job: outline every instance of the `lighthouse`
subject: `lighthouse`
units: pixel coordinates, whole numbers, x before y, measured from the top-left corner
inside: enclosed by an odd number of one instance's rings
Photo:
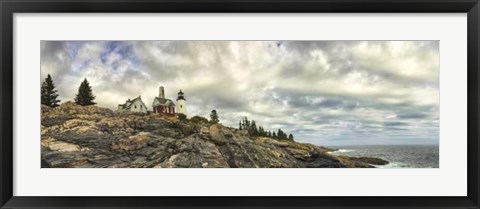
[[[176,108],[177,109],[177,113],[181,113],[185,115],[187,115],[186,106],[186,101],[184,95],[184,94],[181,89],[178,93]]]

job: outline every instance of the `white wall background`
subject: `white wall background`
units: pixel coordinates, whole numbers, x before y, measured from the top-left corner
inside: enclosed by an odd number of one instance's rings
[[[467,125],[467,21],[466,14],[15,14],[14,23],[14,196],[101,196],[222,195],[238,195],[347,196],[364,195],[387,196],[391,195],[406,196],[465,196],[467,187],[466,171]],[[441,67],[440,72],[440,169],[434,169],[40,169],[40,108],[32,108],[30,104],[40,104],[39,78],[40,68],[40,40],[307,40],[440,40]]]

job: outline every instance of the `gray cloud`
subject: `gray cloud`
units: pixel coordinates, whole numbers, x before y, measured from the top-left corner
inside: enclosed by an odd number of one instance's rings
[[[384,125],[387,126],[404,126],[408,125],[408,123],[402,122],[384,122]]]
[[[427,118],[430,116],[424,113],[420,113],[414,112],[412,113],[407,113],[398,115],[398,118],[407,119],[420,119]]]

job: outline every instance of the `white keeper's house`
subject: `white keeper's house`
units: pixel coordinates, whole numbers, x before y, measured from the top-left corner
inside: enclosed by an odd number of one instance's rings
[[[147,113],[147,107],[144,103],[141,98],[141,96],[136,97],[138,98],[132,99],[134,100],[129,99],[123,104],[119,104],[118,107],[119,110],[126,110],[134,112],[138,112]]]

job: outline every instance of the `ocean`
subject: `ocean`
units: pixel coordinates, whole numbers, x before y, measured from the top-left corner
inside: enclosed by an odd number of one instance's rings
[[[381,168],[439,168],[439,145],[360,145],[356,146],[327,146],[339,150],[331,153],[335,155],[344,155],[354,157],[376,157],[384,159],[390,162],[389,164],[382,166],[375,166]]]

